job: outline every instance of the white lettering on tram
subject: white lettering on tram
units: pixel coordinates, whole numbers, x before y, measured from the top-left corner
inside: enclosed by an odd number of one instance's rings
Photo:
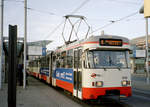
[[[72,73],[67,73],[66,71],[66,76],[72,76]]]

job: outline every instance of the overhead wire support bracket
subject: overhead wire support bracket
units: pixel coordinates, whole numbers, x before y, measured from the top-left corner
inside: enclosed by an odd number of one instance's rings
[[[78,20],[73,24],[69,18],[68,19],[68,20],[72,27],[69,39],[68,41],[70,41],[73,31],[74,31],[77,38],[79,41],[78,35],[77,37],[79,26],[80,28],[80,22],[77,29],[77,32],[74,28],[74,26],[80,21],[81,22],[83,20]]]
[[[91,28],[88,23],[87,23],[85,19],[82,20],[86,23],[87,27],[88,25],[88,30],[86,35],[85,38],[86,39],[88,35]]]
[[[85,17],[80,15],[67,15],[63,17],[67,18],[66,19],[70,17],[72,18],[76,18],[85,19]]]
[[[63,26],[62,35],[63,39],[66,44],[66,41],[64,37],[64,32],[66,24],[66,20],[68,19],[65,19],[64,28]]]
[[[63,16],[65,17],[65,21],[62,33],[62,36],[66,45],[70,43],[72,43],[71,40],[71,38],[73,34],[74,33],[78,41],[79,41],[78,32],[79,34],[79,29],[81,25],[82,21],[83,23],[83,20],[88,27],[88,30],[85,36],[86,36],[87,39],[87,35],[88,35],[90,30],[90,26],[88,24],[85,20],[86,18],[84,16],[78,15],[65,15],[67,16]],[[65,40],[64,33],[67,21],[68,21],[71,26],[71,31],[70,32],[68,41]],[[79,19],[77,20],[73,23],[71,19],[74,18]]]

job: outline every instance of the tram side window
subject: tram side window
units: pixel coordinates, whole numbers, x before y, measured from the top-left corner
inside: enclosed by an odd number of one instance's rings
[[[42,67],[42,59],[40,59],[40,67]]]
[[[35,60],[33,67],[36,67],[36,62]]]
[[[51,68],[56,69],[54,68],[59,68],[60,67],[60,63],[57,62],[59,62],[56,54],[52,54],[51,63]]]
[[[41,67],[41,58],[39,61],[39,67]]]
[[[49,67],[49,56],[46,60],[46,66],[44,67]]]
[[[45,63],[45,61],[42,57],[41,63],[41,67],[44,67]]]
[[[29,67],[32,67],[32,62],[29,62]]]
[[[30,62],[29,65],[29,67],[33,67],[33,62]]]
[[[77,51],[74,51],[74,68],[75,68],[79,67],[77,66],[78,64],[77,65],[78,61],[78,55]]]
[[[68,50],[67,53],[67,68],[72,68],[73,66],[73,50]]]
[[[77,52],[79,52],[79,68],[82,68],[82,50],[81,49]]]
[[[83,64],[84,68],[87,68],[87,59],[85,51],[83,54]]]
[[[33,67],[35,67],[35,60],[33,63]]]
[[[59,68],[60,68],[60,53],[57,54],[56,63],[56,67]]]
[[[33,65],[33,67],[38,67],[38,61],[35,61]]]
[[[74,68],[78,68],[76,67],[81,68],[82,66],[82,50],[77,50],[79,51],[74,51]]]
[[[42,67],[48,67],[49,65],[49,58],[47,57],[43,57],[42,60]]]
[[[52,59],[50,55],[48,62],[48,66],[50,70],[52,66],[51,65],[51,61]]]
[[[60,62],[62,68],[65,68],[66,62],[66,51],[65,51],[61,53],[61,57]]]

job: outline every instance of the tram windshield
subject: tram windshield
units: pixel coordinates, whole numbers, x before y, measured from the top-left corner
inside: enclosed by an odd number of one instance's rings
[[[127,68],[129,65],[128,55],[128,51],[88,51],[87,55],[88,57],[87,56],[88,67],[91,68],[96,68],[94,69],[101,68]]]

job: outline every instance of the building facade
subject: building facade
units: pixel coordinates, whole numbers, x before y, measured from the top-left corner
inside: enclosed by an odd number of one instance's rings
[[[131,66],[132,72],[137,73],[145,73],[146,71],[146,66],[145,68],[146,63],[145,65],[146,59],[146,49],[145,51],[146,46],[145,43],[146,43],[145,39],[146,41],[146,36],[141,36],[143,37],[139,37],[131,40],[130,42],[131,46],[131,50],[132,50],[130,55],[131,59]],[[150,57],[150,34],[148,37],[149,41],[148,39],[149,48],[149,52],[148,56]],[[150,65],[150,58],[149,60],[149,67]]]

